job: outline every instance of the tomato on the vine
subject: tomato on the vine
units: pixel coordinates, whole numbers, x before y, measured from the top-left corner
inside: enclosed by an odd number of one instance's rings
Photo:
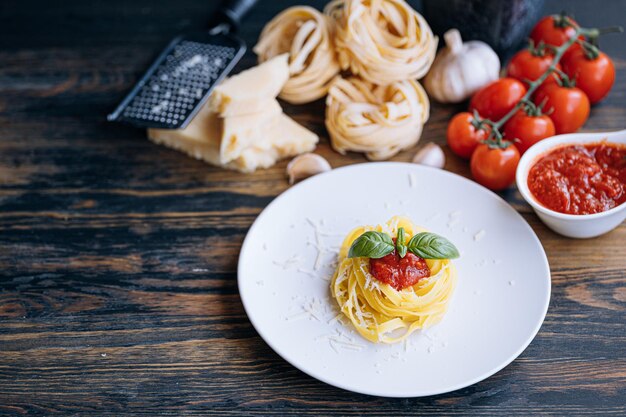
[[[541,113],[534,105],[532,109],[520,110],[505,124],[504,131],[504,137],[509,140],[514,142],[521,155],[533,145],[541,140],[555,135],[555,127],[553,122],[550,117]]]
[[[575,35],[577,23],[570,17],[563,15],[551,15],[543,18],[535,25],[531,32],[530,37],[536,44],[543,41],[546,44],[556,46],[560,46],[566,42]]]
[[[507,76],[511,77],[523,82],[534,81],[541,77],[552,64],[554,57],[549,53],[544,50],[537,50],[532,46],[527,49],[517,52],[511,59],[507,67]],[[554,77],[548,76],[542,85],[555,81]],[[557,70],[561,70],[561,66],[557,63],[555,67]]]
[[[561,66],[565,61],[567,61],[571,55],[577,51],[582,50],[583,48],[579,42],[573,44],[566,50],[561,59],[560,62]]]
[[[487,118],[495,122],[500,119],[509,112],[526,93],[526,88],[523,83],[513,78],[506,77],[495,81],[484,87],[474,94],[470,102],[470,112],[477,111],[482,118]]]
[[[554,123],[555,129],[557,134],[576,132],[586,121],[590,112],[590,103],[588,98],[582,90],[573,86],[569,86],[569,80],[562,80],[563,85],[556,83],[551,83],[541,87],[537,91],[534,98],[534,102],[539,105],[545,103],[544,108],[550,112],[549,116]]]
[[[520,154],[517,148],[508,142],[502,142],[502,145],[484,143],[479,145],[472,155],[470,166],[472,175],[477,182],[484,186],[493,190],[501,190],[506,188],[514,181],[517,167],[520,159]]]
[[[487,138],[489,132],[483,128],[478,128],[473,115],[467,112],[461,112],[452,118],[448,125],[447,132],[447,141],[449,146],[454,153],[463,158],[469,159],[476,148],[481,142]]]
[[[591,104],[599,103],[609,92],[613,85],[615,80],[615,68],[611,59],[604,53],[593,47],[589,50],[580,47],[571,52],[562,60],[564,72],[571,78],[575,80],[577,87],[584,91],[588,97]]]

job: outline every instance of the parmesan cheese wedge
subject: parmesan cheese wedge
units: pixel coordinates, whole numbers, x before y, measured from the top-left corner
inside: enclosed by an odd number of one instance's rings
[[[282,54],[257,66],[241,72],[227,79],[215,87],[209,99],[209,106],[212,111],[218,113],[223,117],[261,112],[264,111],[265,99],[270,98],[276,98],[289,78],[288,54]]]
[[[183,129],[172,130],[166,129],[147,129],[148,138],[154,142],[185,153],[197,159],[201,159],[213,165],[221,165],[220,150],[220,141],[218,140],[221,136],[221,123],[220,118],[205,105],[200,110],[194,117],[190,123]]]
[[[289,76],[286,54],[276,57],[258,66],[245,71],[230,78],[216,87],[208,102],[185,128],[176,130],[148,129],[148,138],[154,142],[180,151],[214,165],[245,172],[252,172],[258,168],[267,168],[273,165],[280,159],[312,151],[318,142],[318,137],[282,113],[282,109],[276,98]]]
[[[279,117],[282,113],[282,109],[276,99],[266,101],[265,108],[263,112],[227,117],[222,119],[222,135],[220,149],[220,162],[224,164],[233,160],[240,156],[243,150],[261,141],[264,134],[272,129],[279,122]]]
[[[147,136],[154,142],[172,148],[214,165],[247,173],[252,172],[259,168],[267,168],[273,165],[280,159],[299,154],[312,151],[315,147],[318,141],[317,135],[300,125],[284,114],[278,115],[277,122],[268,130],[261,133],[259,141],[252,146],[243,149],[239,156],[225,163],[221,162],[219,147],[221,139],[221,133],[219,129],[220,121],[213,112],[208,112],[208,116],[201,123],[213,137],[203,133],[199,136],[193,135],[199,131],[198,127],[186,132],[201,114],[200,112],[189,126],[182,130],[172,130],[150,129]]]

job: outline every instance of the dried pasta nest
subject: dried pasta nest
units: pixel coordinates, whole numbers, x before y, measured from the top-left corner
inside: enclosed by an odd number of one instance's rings
[[[364,152],[369,160],[382,160],[390,158],[400,151],[415,145],[421,136],[422,127],[429,117],[429,102],[423,87],[415,80],[396,81],[388,85],[377,85],[356,77],[344,78],[336,77],[331,86],[326,101],[326,126],[330,135],[333,148],[343,155],[347,151]]]
[[[378,84],[389,84],[396,81],[422,78],[427,72],[434,60],[438,41],[425,19],[403,0],[334,0],[326,6],[325,13],[331,17],[335,23],[335,43],[341,68],[345,70],[349,69],[355,75],[359,75],[365,80]]]
[[[298,104],[310,102],[325,96],[333,78],[340,70],[336,55],[332,43],[332,29],[329,18],[313,8],[305,6],[295,6],[285,10],[269,22],[263,30],[254,51],[258,56],[260,63],[283,53],[289,53],[289,65],[290,77],[280,93],[281,98],[293,104]]]

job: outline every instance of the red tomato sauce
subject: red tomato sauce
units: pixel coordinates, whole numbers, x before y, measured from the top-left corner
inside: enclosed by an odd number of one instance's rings
[[[397,290],[401,290],[410,286],[414,285],[420,280],[430,276],[430,270],[426,262],[423,258],[417,256],[409,251],[404,258],[400,258],[395,249],[393,252],[381,258],[377,259],[370,258],[370,273],[378,280],[391,286]]]
[[[626,201],[626,146],[604,142],[590,144],[566,146],[553,150],[542,157],[531,167],[528,178],[528,185],[531,192],[542,205],[557,212],[568,214],[590,214],[602,212],[618,206]]]

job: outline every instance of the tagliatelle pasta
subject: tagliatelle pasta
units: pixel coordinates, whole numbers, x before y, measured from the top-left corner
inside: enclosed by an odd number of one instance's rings
[[[350,259],[347,254],[353,242],[366,231],[374,230],[396,236],[400,227],[404,229],[408,238],[426,230],[415,225],[407,218],[396,216],[383,225],[358,227],[350,232],[341,246],[338,259],[339,263],[331,282],[331,292],[344,316],[348,318],[363,337],[372,342],[393,343],[401,341],[416,330],[427,328],[441,321],[446,311],[457,281],[456,269],[449,259],[434,260],[426,259],[431,275],[427,278],[421,279],[416,284],[401,290],[396,290],[391,286],[377,280],[370,272],[369,258],[355,257]]]
[[[438,41],[425,19],[403,0],[335,0],[326,5],[325,12],[335,21],[335,44],[342,69],[346,69],[368,81],[378,84],[388,84],[400,80],[419,79],[426,74],[435,57]]]
[[[365,152],[367,157],[372,160],[388,159],[400,151],[415,145],[421,136],[422,127],[429,117],[429,103],[427,95],[420,84],[413,80],[397,81],[385,86],[378,85],[353,77],[345,79],[338,76],[330,87],[326,102],[326,126],[329,132],[333,148],[343,154],[347,151]]]
[[[290,77],[280,94],[281,98],[293,104],[307,103],[323,97],[327,92],[331,80],[340,70],[336,55],[332,43],[332,30],[329,18],[313,8],[306,6],[296,6],[284,10],[265,26],[254,49],[261,63],[283,53],[289,53],[289,65]]]

